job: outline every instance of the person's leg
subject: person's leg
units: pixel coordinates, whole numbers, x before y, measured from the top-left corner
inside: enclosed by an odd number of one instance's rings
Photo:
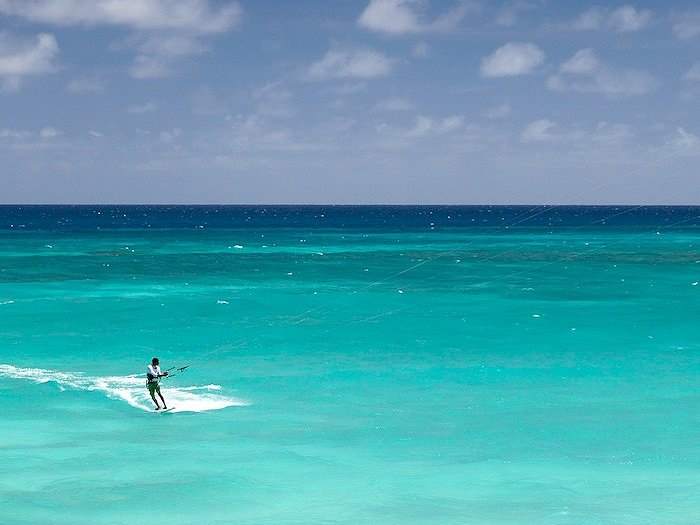
[[[158,395],[163,403],[163,408],[167,410],[167,406],[165,401],[160,390],[159,386],[157,386],[156,389]]]
[[[155,388],[153,388],[149,383],[148,388],[149,392],[152,399],[156,407],[156,411],[157,410],[161,409],[155,397]]]

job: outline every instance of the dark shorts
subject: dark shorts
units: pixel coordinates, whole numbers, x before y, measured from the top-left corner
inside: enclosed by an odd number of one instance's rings
[[[150,394],[153,395],[156,393],[161,394],[159,384],[158,382],[149,382],[147,383],[147,387],[148,389]]]

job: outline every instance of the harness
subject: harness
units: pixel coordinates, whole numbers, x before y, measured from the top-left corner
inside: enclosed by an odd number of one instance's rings
[[[149,371],[148,373],[147,371],[147,384],[156,383],[158,383],[158,377],[154,375]]]

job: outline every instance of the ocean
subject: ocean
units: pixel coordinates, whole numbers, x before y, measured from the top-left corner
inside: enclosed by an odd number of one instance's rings
[[[0,525],[108,525],[164,522],[170,525],[359,525],[696,525],[700,519],[700,207],[480,206],[449,207],[333,206],[0,206]],[[146,365],[157,355],[163,368],[190,366],[162,382],[162,391],[173,412],[155,413],[145,386]]]

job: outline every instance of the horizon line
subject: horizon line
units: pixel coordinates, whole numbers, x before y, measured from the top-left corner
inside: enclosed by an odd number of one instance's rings
[[[51,206],[62,207],[143,207],[147,206],[158,207],[482,207],[486,206],[495,207],[526,207],[530,206],[571,207],[575,206],[596,207],[619,207],[623,206],[640,207],[700,207],[700,203],[567,203],[126,203],[122,202],[109,203],[103,202],[99,203],[0,203],[0,207],[47,207]]]

